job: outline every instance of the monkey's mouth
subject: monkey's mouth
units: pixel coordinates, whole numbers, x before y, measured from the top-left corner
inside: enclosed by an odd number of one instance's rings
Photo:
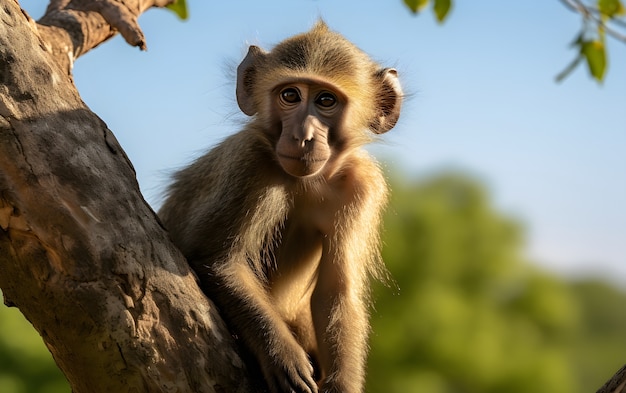
[[[317,174],[324,166],[328,158],[323,156],[305,155],[297,157],[282,154],[278,154],[278,160],[282,168],[289,174],[296,177],[303,177]]]
[[[327,157],[314,156],[304,155],[299,157],[295,157],[282,154],[278,154],[279,159],[285,159],[292,160],[307,164],[327,161]]]

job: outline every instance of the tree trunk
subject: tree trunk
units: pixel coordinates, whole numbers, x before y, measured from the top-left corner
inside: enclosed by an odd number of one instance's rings
[[[23,12],[15,0],[0,0],[0,285],[7,305],[17,306],[39,332],[75,392],[242,392],[253,391],[246,368],[237,352],[237,347],[213,304],[204,296],[182,255],[171,243],[153,211],[140,194],[132,165],[106,124],[90,111],[81,100],[71,78],[73,60],[120,31],[129,43],[145,48],[143,36],[136,22],[138,15],[152,6],[164,6],[167,0],[125,0],[123,4],[112,0],[54,1],[37,24]]]

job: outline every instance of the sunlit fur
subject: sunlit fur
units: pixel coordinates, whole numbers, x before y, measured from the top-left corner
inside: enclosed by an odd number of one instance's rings
[[[384,177],[376,162],[360,146],[371,140],[373,133],[384,133],[394,126],[399,116],[402,94],[395,70],[382,68],[347,40],[319,21],[312,30],[284,41],[268,53],[252,46],[238,69],[237,100],[242,111],[253,117],[246,126],[175,175],[166,200],[159,214],[173,241],[181,250],[197,274],[203,289],[218,306],[226,322],[257,362],[271,392],[326,393],[360,393],[363,389],[367,351],[369,278],[383,279],[386,274],[380,255],[379,227],[389,193]],[[309,99],[295,102],[295,113],[279,104],[280,89],[286,86],[303,86],[311,91],[331,91],[342,101],[337,110],[325,111]],[[291,152],[291,144],[305,130],[312,135],[300,158],[323,157],[321,167],[301,175],[283,167],[277,155],[284,143]]]

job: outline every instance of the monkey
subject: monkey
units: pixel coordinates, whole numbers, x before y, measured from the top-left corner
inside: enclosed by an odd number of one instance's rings
[[[399,118],[403,95],[397,70],[382,67],[344,37],[319,20],[309,31],[284,40],[268,52],[252,44],[237,70],[236,97],[239,109],[251,118],[243,128],[175,174],[158,215],[174,243],[182,252],[197,275],[202,289],[215,303],[230,329],[257,362],[270,392],[327,393],[355,393],[363,391],[369,332],[370,283],[372,279],[385,280],[388,274],[380,255],[380,230],[382,213],[387,203],[388,188],[379,164],[362,147],[395,126]]]

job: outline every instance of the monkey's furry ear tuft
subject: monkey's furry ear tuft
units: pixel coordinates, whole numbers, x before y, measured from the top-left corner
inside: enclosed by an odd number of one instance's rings
[[[403,95],[399,80],[397,71],[392,68],[385,68],[376,73],[375,80],[379,83],[378,90],[376,97],[376,102],[377,114],[370,124],[370,128],[374,133],[379,134],[385,133],[394,127],[399,118],[403,99]]]
[[[237,76],[236,95],[238,104],[241,110],[247,115],[251,116],[257,113],[258,109],[253,97],[253,87],[256,81],[257,75],[257,66],[265,57],[266,53],[259,47],[251,45],[246,56],[237,68]]]

